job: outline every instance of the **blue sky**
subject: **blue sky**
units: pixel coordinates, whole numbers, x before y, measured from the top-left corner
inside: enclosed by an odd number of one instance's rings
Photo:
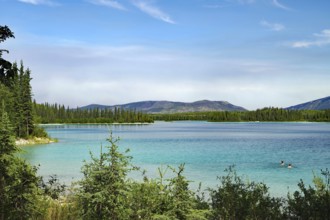
[[[10,61],[24,61],[25,66],[31,68],[34,97],[38,102],[60,103],[74,107],[94,103],[112,105],[138,101],[149,100],[194,101],[205,99],[227,101],[251,110],[268,106],[285,107],[320,98],[330,96],[330,1],[326,0],[65,0],[1,0],[0,24],[9,26],[15,34],[15,38],[2,43],[1,47],[11,51],[3,56]]]

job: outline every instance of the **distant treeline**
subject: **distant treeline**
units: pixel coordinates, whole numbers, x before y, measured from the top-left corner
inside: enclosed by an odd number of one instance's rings
[[[137,110],[125,110],[120,108],[110,109],[78,109],[80,108],[72,109],[63,105],[46,103],[44,104],[38,104],[33,101],[33,110],[36,115],[36,121],[39,123],[117,123],[150,123],[158,120],[161,121],[169,121],[192,120],[215,122],[249,122],[253,121],[270,122],[298,121],[321,122],[330,122],[330,110],[290,110],[279,108],[264,108],[253,111],[237,112],[222,111],[206,112],[167,113],[155,114],[148,114],[136,111]]]
[[[98,109],[96,108],[92,110],[86,109],[78,109],[80,108],[73,109],[67,108],[63,105],[55,104],[47,104],[49,103],[42,104],[38,104],[34,101],[33,106],[34,112],[36,113],[38,122],[47,124],[48,123],[149,123],[154,121],[149,115],[133,110],[127,110],[116,108],[114,110],[108,109]]]
[[[285,121],[299,121],[322,122],[330,122],[330,110],[290,110],[279,108],[272,108],[267,108],[259,109],[254,111],[236,112],[221,111],[211,112],[180,113],[162,114],[155,114],[151,115],[154,120],[168,121],[189,120],[197,120],[215,122],[230,122],[269,121],[273,122],[274,121],[282,122]]]

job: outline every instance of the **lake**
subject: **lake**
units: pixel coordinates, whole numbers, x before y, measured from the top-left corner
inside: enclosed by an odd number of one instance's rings
[[[219,123],[183,121],[184,122],[158,122],[146,125],[45,125],[46,130],[53,138],[57,138],[60,142],[52,144],[29,146],[24,147],[23,157],[36,166],[40,164],[39,174],[46,177],[50,175],[57,174],[61,181],[67,183],[78,180],[82,176],[80,169],[84,160],[90,160],[89,151],[99,154],[101,145],[108,145],[106,139],[112,130],[114,137],[120,137],[119,146],[121,150],[130,149],[129,155],[133,157],[132,163],[146,170],[148,175],[153,178],[157,177],[157,167],[169,165],[176,166],[185,162],[185,176],[192,181],[191,188],[195,189],[200,181],[203,187],[215,187],[218,183],[217,176],[225,175],[223,170],[234,164],[239,174],[250,180],[267,183],[273,196],[286,196],[287,192],[297,189],[297,183],[301,179],[310,184],[313,177],[313,172],[319,174],[321,169],[330,168],[330,123]],[[280,165],[281,160],[293,165],[292,169]],[[132,178],[139,179],[141,175],[131,174]]]

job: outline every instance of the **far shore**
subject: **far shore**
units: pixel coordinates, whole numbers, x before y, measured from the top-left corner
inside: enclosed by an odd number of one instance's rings
[[[57,140],[55,139],[48,138],[32,137],[34,138],[24,139],[20,138],[16,140],[15,141],[16,145],[19,146],[33,145],[42,144],[48,144],[57,142]]]
[[[52,126],[69,125],[147,125],[155,123],[153,122],[142,122],[126,123],[127,122],[123,123],[116,122],[112,123],[54,123],[42,124],[38,124],[44,126],[50,125]]]

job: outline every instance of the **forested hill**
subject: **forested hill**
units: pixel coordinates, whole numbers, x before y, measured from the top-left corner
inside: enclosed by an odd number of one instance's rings
[[[199,112],[222,111],[246,111],[246,109],[242,107],[234,105],[228,102],[224,101],[216,101],[203,100],[190,103],[184,102],[162,101],[144,101],[112,106],[100,105],[94,104],[82,107],[79,109],[86,109],[90,110],[98,108],[99,109],[113,109],[118,108],[128,110],[134,110],[143,112],[148,113],[170,113],[193,112]]]
[[[330,109],[330,96],[327,97],[315,100],[308,102],[293,106],[287,108],[287,109],[292,110],[323,110]]]

